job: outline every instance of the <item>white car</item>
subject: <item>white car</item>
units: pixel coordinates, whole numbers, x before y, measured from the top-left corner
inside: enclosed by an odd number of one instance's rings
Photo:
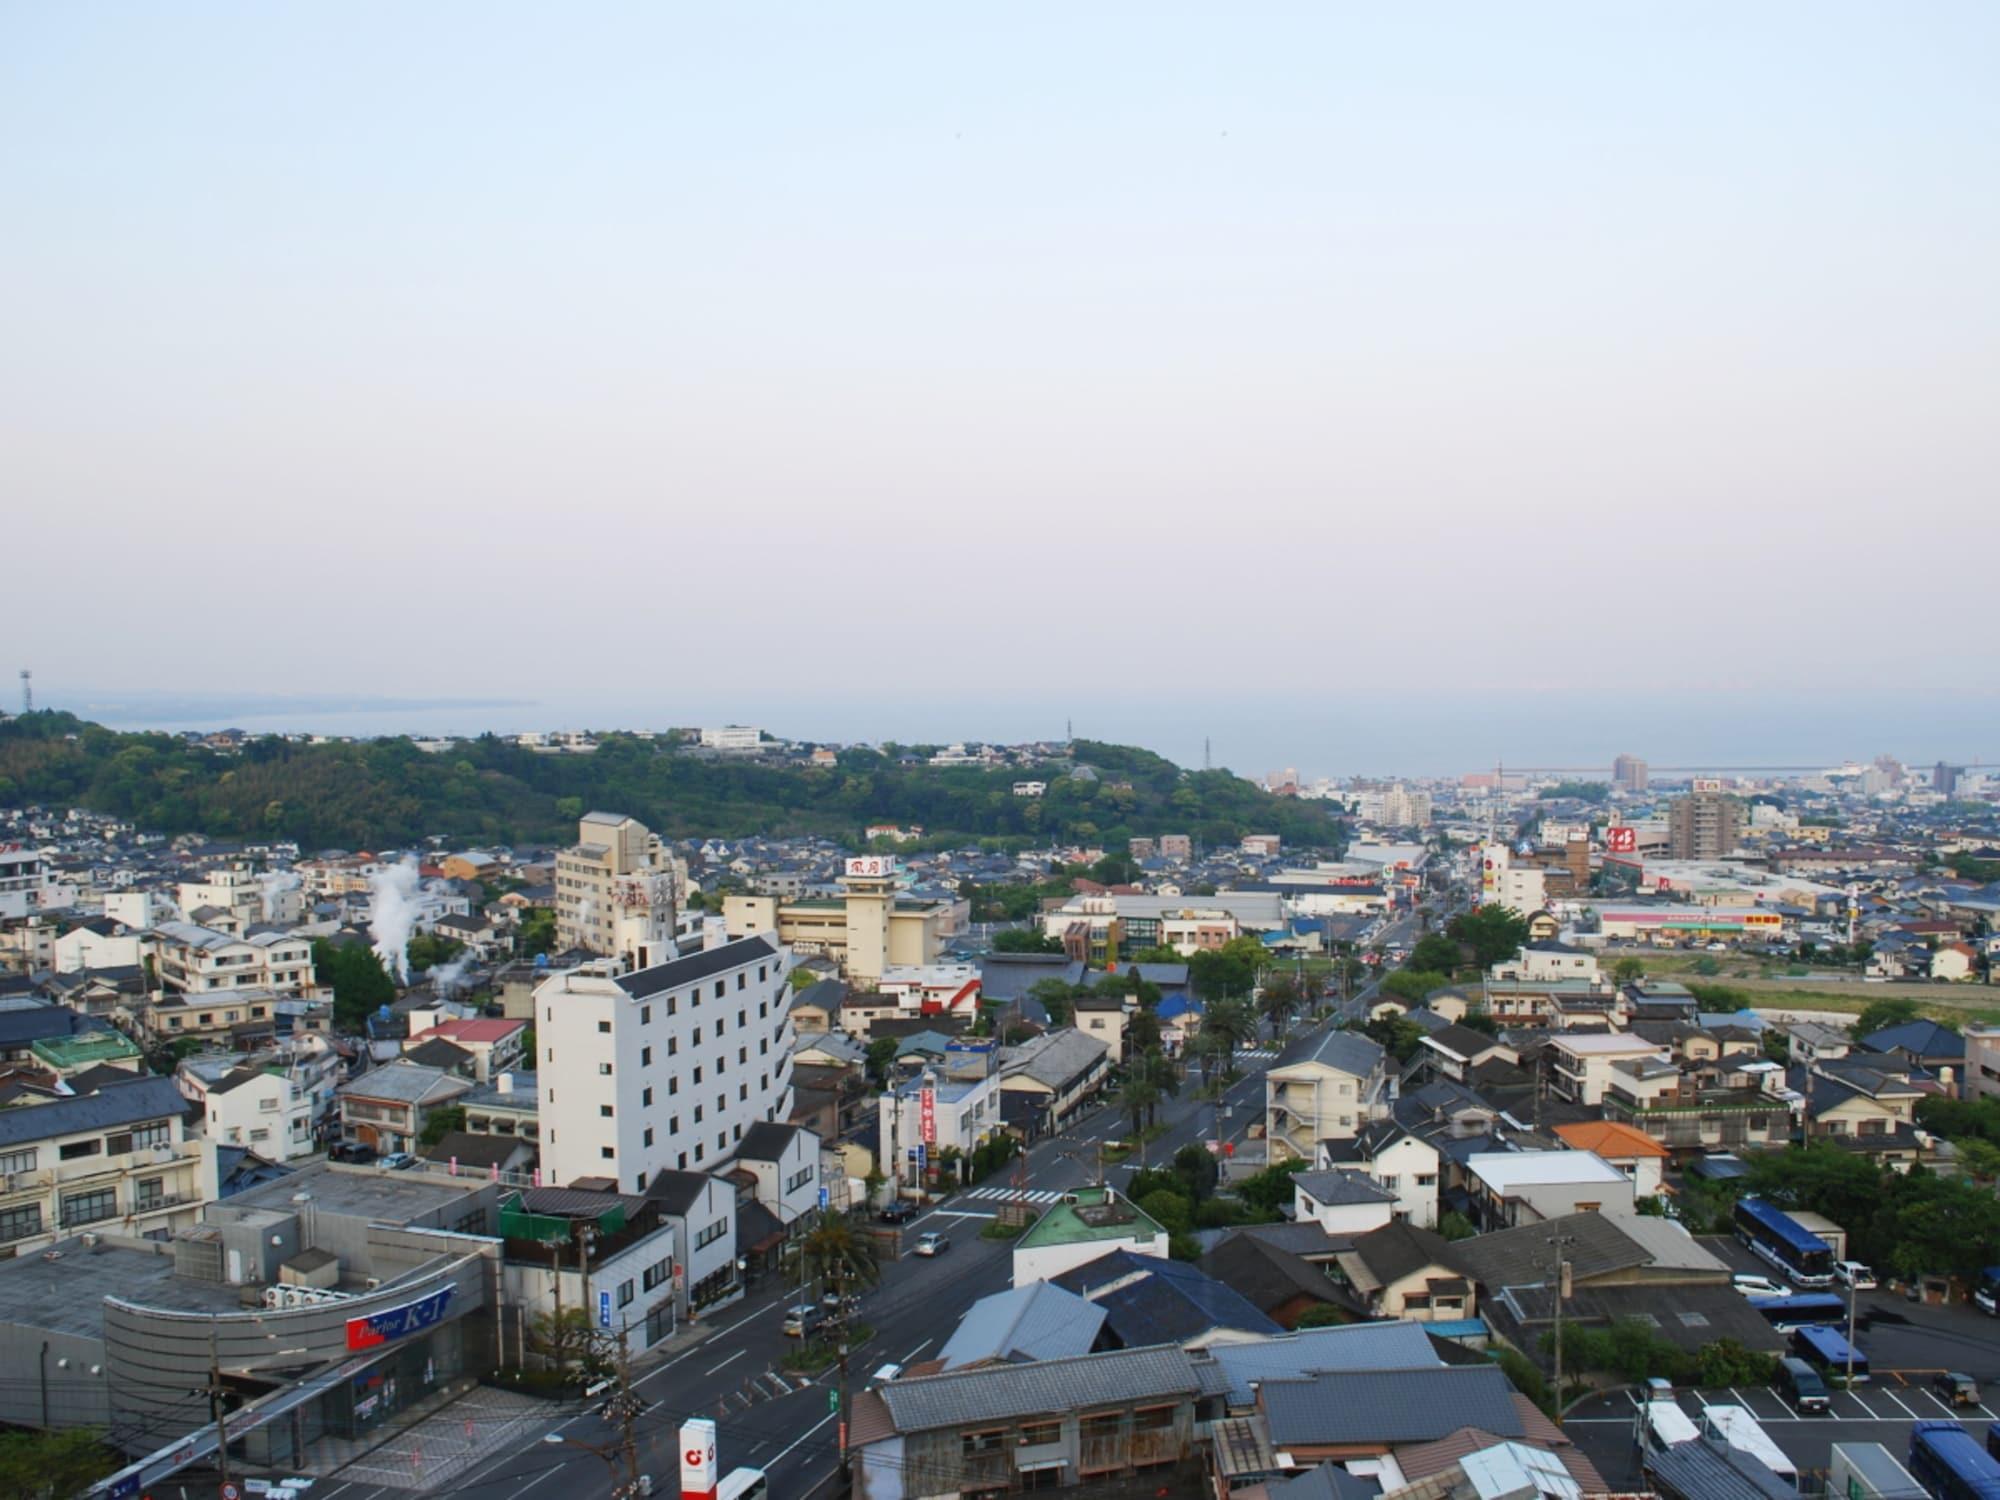
[[[1859,1291],[1876,1289],[1879,1282],[1871,1268],[1860,1262],[1845,1260],[1836,1263],[1834,1267],[1835,1276],[1842,1283]]]
[[[1763,1276],[1754,1274],[1738,1274],[1732,1277],[1732,1284],[1735,1291],[1748,1298],[1780,1298],[1792,1295],[1791,1290]]]

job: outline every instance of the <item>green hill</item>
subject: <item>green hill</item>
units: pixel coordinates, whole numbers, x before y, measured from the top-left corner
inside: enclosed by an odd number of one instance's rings
[[[1129,836],[1187,832],[1208,845],[1234,842],[1248,832],[1276,832],[1292,844],[1340,847],[1343,829],[1323,804],[1276,798],[1228,771],[1186,771],[1143,749],[1080,741],[1072,747],[1074,761],[1033,770],[911,766],[872,751],[843,751],[836,767],[699,758],[660,742],[613,734],[591,755],[541,755],[489,735],[435,756],[400,738],[309,746],[271,737],[249,741],[238,751],[213,751],[174,735],[119,733],[63,713],[41,712],[0,724],[0,805],[78,806],[127,819],[149,831],[290,840],[307,849],[387,847],[436,833],[461,842],[535,843],[567,840],[581,811],[596,807],[628,812],[670,837],[821,834],[856,842],[868,823],[921,824],[929,842],[1087,840],[1118,846]],[[1044,798],[1017,798],[1012,784],[1028,775],[1050,782]]]

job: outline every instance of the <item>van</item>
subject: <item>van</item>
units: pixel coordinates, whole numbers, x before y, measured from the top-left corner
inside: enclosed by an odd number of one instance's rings
[[[1829,1391],[1819,1372],[1805,1360],[1795,1357],[1785,1357],[1778,1361],[1772,1388],[1800,1412],[1827,1412],[1830,1407]]]
[[[787,1309],[781,1329],[785,1337],[810,1338],[820,1327],[824,1321],[824,1313],[820,1307],[810,1304],[801,1304]]]

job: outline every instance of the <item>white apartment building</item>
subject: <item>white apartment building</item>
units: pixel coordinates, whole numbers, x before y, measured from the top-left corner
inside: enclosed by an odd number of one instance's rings
[[[244,865],[209,872],[203,879],[178,882],[176,890],[180,911],[191,919],[205,909],[227,914],[231,930],[239,932],[266,919],[263,882]]]
[[[20,920],[40,911],[55,883],[52,869],[39,850],[16,843],[0,844],[0,920]]]
[[[1002,1127],[1001,1075],[996,1071],[974,1078],[954,1078],[924,1074],[877,1098],[883,1171],[898,1185],[918,1188],[942,1151],[953,1149],[966,1156]]]
[[[185,1100],[171,1078],[140,1077],[86,1094],[0,1111],[0,1250],[15,1254],[37,1250],[92,1226],[161,1241],[194,1222],[203,1198],[200,1146],[186,1137],[183,1118]]]
[[[311,998],[318,992],[309,938],[288,933],[266,932],[239,937],[182,921],[161,924],[149,936],[159,984],[167,996],[218,997],[228,991],[259,987],[283,995]]]
[[[1550,1037],[1544,1057],[1550,1093],[1570,1102],[1590,1106],[1602,1106],[1606,1088],[1615,1080],[1629,1085],[1630,1079],[1620,1078],[1616,1066],[1621,1063],[1635,1064],[1645,1062],[1672,1063],[1669,1051],[1639,1036],[1621,1033],[1555,1034]]]
[[[578,844],[556,855],[557,946],[619,957],[632,969],[648,968],[672,952],[680,894],[686,885],[686,872],[658,837],[632,817],[593,811],[579,821]]]
[[[611,1177],[621,1191],[641,1193],[659,1170],[706,1171],[731,1157],[747,1128],[760,1121],[785,1121],[792,1111],[789,957],[770,936],[759,934],[641,969],[615,972],[615,963],[558,973],[535,990],[542,1159],[546,1179],[560,1186],[585,1177]]]
[[[754,751],[761,747],[763,733],[758,727],[729,725],[715,728],[701,728],[700,733],[700,744],[705,748],[723,751]]]

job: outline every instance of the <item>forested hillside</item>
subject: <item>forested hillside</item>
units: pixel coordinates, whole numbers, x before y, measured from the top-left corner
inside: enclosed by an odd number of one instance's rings
[[[434,832],[464,842],[545,842],[568,838],[578,813],[593,806],[627,812],[669,836],[819,833],[856,842],[868,823],[918,824],[933,838],[1121,841],[1134,834],[1188,833],[1207,844],[1233,842],[1247,832],[1276,832],[1294,844],[1338,845],[1341,827],[1322,804],[1276,798],[1227,771],[1188,772],[1143,749],[1080,741],[1072,748],[1080,776],[1067,764],[1019,770],[910,766],[872,751],[843,751],[836,767],[697,758],[658,742],[613,734],[588,755],[541,755],[489,736],[439,756],[420,751],[404,738],[316,746],[259,738],[235,752],[209,750],[173,735],[119,733],[60,713],[42,712],[0,724],[0,805],[83,806],[160,832],[293,839],[306,849],[392,847]],[[1013,783],[1027,775],[1050,782],[1043,798],[1014,797]]]

